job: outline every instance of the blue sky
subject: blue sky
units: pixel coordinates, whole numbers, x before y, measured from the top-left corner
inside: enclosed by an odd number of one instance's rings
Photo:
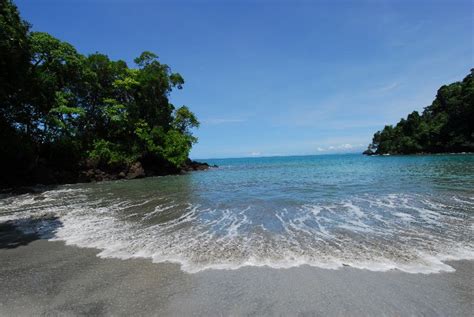
[[[373,133],[387,124],[393,124],[413,110],[420,110],[431,103],[439,86],[464,78],[474,65],[474,21],[471,1],[237,1],[208,1],[56,0],[15,1],[23,17],[33,24],[33,30],[44,31],[72,44],[83,54],[99,51],[115,59],[123,59],[131,65],[134,58],[146,49],[157,53],[162,61],[184,76],[186,83],[183,90],[173,92],[171,99],[176,106],[187,105],[195,112],[202,126],[195,132],[199,139],[191,154],[193,158],[320,154],[361,151],[370,143]]]

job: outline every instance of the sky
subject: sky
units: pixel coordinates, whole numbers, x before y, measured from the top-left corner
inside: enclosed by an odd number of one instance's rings
[[[193,159],[255,156],[302,155],[359,152],[366,148],[375,132],[388,124],[393,124],[414,110],[421,111],[432,102],[439,87],[464,78],[474,66],[474,22],[472,1],[402,1],[295,1],[265,0],[218,1],[64,0],[14,0],[24,18],[31,23],[33,31],[44,31],[75,46],[81,54],[101,52],[113,59],[122,59],[133,67],[133,59],[146,49],[156,53],[161,61],[185,77],[184,89],[171,92],[170,100],[175,106],[188,105],[202,123],[195,133],[199,140],[190,154]]]

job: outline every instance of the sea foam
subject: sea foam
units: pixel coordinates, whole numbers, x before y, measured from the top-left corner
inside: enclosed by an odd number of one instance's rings
[[[355,195],[346,199],[309,203],[280,208],[265,208],[251,204],[237,208],[222,208],[211,204],[203,205],[161,196],[134,197],[132,201],[106,190],[102,192],[89,188],[68,188],[5,198],[0,200],[0,221],[9,221],[27,233],[35,232],[45,238],[63,241],[68,245],[100,249],[98,256],[123,259],[146,258],[158,263],[165,262],[179,263],[184,271],[194,273],[209,269],[236,269],[246,266],[285,268],[306,265],[329,269],[336,269],[345,266],[376,271],[398,270],[410,273],[427,273],[450,272],[454,270],[446,261],[466,259],[474,259],[474,247],[472,239],[472,215],[473,209],[470,198],[457,196],[439,198],[431,195],[396,193],[384,195]],[[54,219],[55,225],[48,225],[48,219]]]

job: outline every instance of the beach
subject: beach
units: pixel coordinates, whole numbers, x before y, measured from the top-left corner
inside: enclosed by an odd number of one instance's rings
[[[472,1],[379,1],[141,1],[48,1],[0,0],[0,317],[51,316],[474,316],[474,90]]]
[[[472,239],[472,227],[474,211],[474,155],[456,155],[415,157],[366,157],[359,155],[318,156],[215,160],[209,163],[220,165],[218,169],[181,175],[128,180],[31,188],[28,192],[2,195],[0,202],[0,316],[66,316],[70,315],[141,316],[294,316],[472,316],[474,300],[474,245]]]
[[[154,263],[146,259],[104,259],[96,256],[99,251],[95,249],[66,246],[63,242],[40,240],[27,241],[9,249],[4,243],[0,249],[0,316],[110,315],[209,316],[244,315],[363,316],[468,316],[472,315],[474,299],[473,261],[449,262],[456,272],[431,274],[411,274],[398,271],[376,272],[345,267],[335,270],[303,266],[286,269],[274,269],[262,267],[246,267],[234,270],[207,270],[191,274],[182,271],[179,265],[170,263]]]

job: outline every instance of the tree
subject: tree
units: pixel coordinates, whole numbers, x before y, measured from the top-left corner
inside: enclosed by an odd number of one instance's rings
[[[17,8],[10,0],[0,0],[0,102],[0,120],[4,121],[4,124],[11,124],[16,120],[17,112],[16,105],[24,102],[24,96],[27,85],[30,58],[29,41],[28,36],[30,27],[28,23],[20,18]]]
[[[395,127],[387,126],[381,131],[376,132],[369,147],[375,149],[375,154],[407,154],[424,152],[426,153],[474,151],[474,108],[474,90],[473,69],[470,74],[465,77],[462,82],[457,82],[440,87],[434,100],[430,106],[426,107],[421,115],[415,111],[408,115],[406,119],[401,119]]]
[[[70,44],[43,32],[30,32],[28,23],[22,20],[15,5],[9,0],[0,0],[0,136],[1,164],[6,170],[0,174],[0,185],[45,181],[44,177],[37,176],[46,172],[51,176],[48,182],[62,182],[61,177],[52,175],[73,175],[72,180],[77,179],[83,167],[92,162],[102,169],[125,168],[137,161],[145,161],[160,173],[178,172],[188,157],[192,145],[197,141],[191,132],[200,125],[194,114],[185,105],[177,109],[169,102],[169,96],[174,89],[182,89],[185,81],[180,74],[172,72],[168,65],[160,63],[156,54],[146,51],[135,59],[136,68],[131,68],[122,60],[112,61],[106,54],[96,53],[86,56],[82,55]]]

